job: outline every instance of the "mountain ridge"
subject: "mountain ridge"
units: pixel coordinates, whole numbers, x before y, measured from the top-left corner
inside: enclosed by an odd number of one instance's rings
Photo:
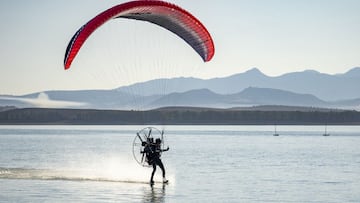
[[[140,110],[159,108],[166,106],[186,106],[220,108],[228,108],[259,105],[314,106],[315,107],[355,109],[360,109],[360,92],[356,89],[360,84],[360,68],[354,68],[342,74],[331,75],[312,70],[307,70],[300,72],[289,73],[274,77],[270,77],[264,74],[256,67],[245,72],[232,75],[227,77],[207,79],[187,78],[183,77],[170,79],[157,79],[109,90],[87,90],[65,91],[48,91],[35,93],[19,96],[0,95],[0,106],[33,107],[50,107],[54,108],[60,106],[74,108],[113,109],[123,109],[127,110],[131,109]],[[331,99],[324,99],[316,94],[310,93],[300,86],[316,87],[324,94],[332,94]],[[346,97],[338,95],[346,91],[353,96]],[[299,91],[291,91],[286,89],[296,89]],[[352,90],[342,90],[347,87]],[[282,88],[267,87],[269,86],[281,87]],[[316,86],[312,85],[315,80]]]
[[[148,95],[150,90],[156,91],[151,94],[167,94],[175,92],[182,92],[194,89],[201,89],[206,88],[219,94],[233,94],[241,91],[250,86],[257,87],[279,89],[298,93],[311,94],[323,100],[333,101],[360,98],[360,93],[357,89],[360,84],[360,68],[356,67],[344,73],[331,75],[312,70],[308,70],[297,72],[286,73],[279,76],[268,76],[263,73],[257,68],[253,68],[242,73],[238,73],[230,76],[218,78],[205,79],[187,78],[177,78],[162,80],[153,80],[124,87],[117,88],[117,90],[123,91],[131,89],[139,90],[137,93],[141,95]],[[156,88],[162,85],[158,83],[166,84],[166,89],[157,91]],[[333,92],[337,92],[336,96]]]

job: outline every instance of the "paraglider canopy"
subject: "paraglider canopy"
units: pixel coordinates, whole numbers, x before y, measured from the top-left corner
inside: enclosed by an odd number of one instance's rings
[[[200,55],[204,62],[210,61],[214,54],[214,44],[210,34],[202,23],[190,13],[176,5],[167,2],[154,0],[140,0],[136,1],[132,1],[115,6],[101,13],[92,19],[78,30],[72,38],[67,47],[64,60],[64,65],[65,69],[69,69],[73,60],[88,37],[98,28],[106,22],[112,19],[123,18],[145,21],[158,25],[172,32],[181,38],[195,50]]]

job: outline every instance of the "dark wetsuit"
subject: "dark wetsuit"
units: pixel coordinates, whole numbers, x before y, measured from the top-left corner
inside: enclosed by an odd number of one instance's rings
[[[151,182],[153,182],[153,177],[156,171],[156,165],[157,165],[161,168],[162,172],[162,177],[165,178],[165,169],[162,162],[160,158],[161,154],[162,149],[161,151],[160,146],[161,145],[152,145],[152,150],[153,152],[152,157],[152,161],[151,165],[153,166],[153,169],[151,177]]]
[[[151,176],[150,182],[153,183],[153,178],[156,171],[156,167],[157,165],[161,168],[162,172],[162,176],[165,180],[165,169],[163,164],[160,158],[161,154],[162,151],[166,151],[169,149],[163,150],[160,147],[160,145],[152,144],[146,149],[146,152],[147,160],[150,166],[151,164],[153,168],[153,170]]]

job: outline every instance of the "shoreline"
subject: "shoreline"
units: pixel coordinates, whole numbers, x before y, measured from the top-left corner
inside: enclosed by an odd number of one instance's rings
[[[322,111],[246,111],[237,110],[201,109],[197,108],[171,109],[161,110],[161,109],[145,111],[105,110],[83,109],[58,109],[36,108],[25,108],[23,109],[14,109],[0,112],[0,125],[310,125],[344,125],[353,126],[360,125],[360,112],[354,111],[330,111],[326,112]]]

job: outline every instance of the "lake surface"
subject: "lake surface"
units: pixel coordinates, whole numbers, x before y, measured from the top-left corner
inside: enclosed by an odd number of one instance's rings
[[[277,126],[278,137],[273,136],[274,126],[157,126],[166,132],[166,146],[171,147],[169,151],[163,153],[162,157],[170,184],[162,185],[160,176],[161,170],[157,170],[156,184],[152,187],[148,184],[152,169],[140,166],[133,158],[132,145],[136,132],[145,126],[0,126],[0,202],[325,202],[360,202],[360,126],[328,126],[329,136],[322,136],[325,126]]]

